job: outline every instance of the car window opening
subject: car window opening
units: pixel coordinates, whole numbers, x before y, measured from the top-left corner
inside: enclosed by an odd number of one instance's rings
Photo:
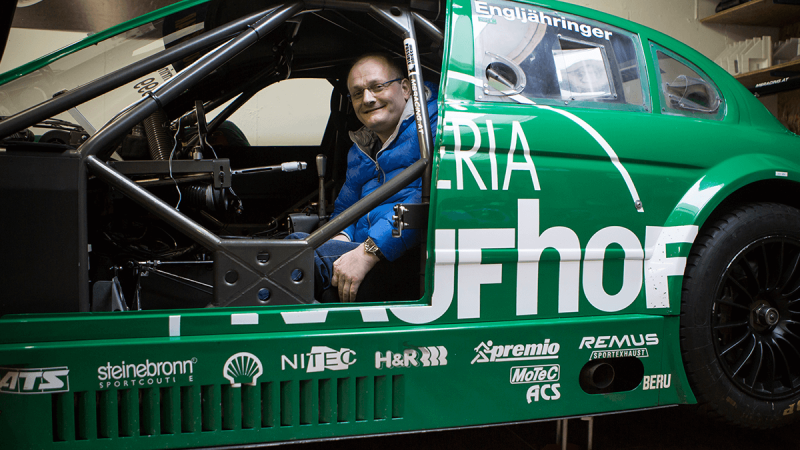
[[[572,15],[532,7],[522,8],[511,2],[493,2],[507,7],[484,6],[485,2],[474,2],[473,14],[476,37],[475,55],[477,63],[475,76],[485,80],[484,86],[476,86],[476,100],[485,101],[520,102],[517,94],[536,103],[577,107],[649,111],[649,105],[640,73],[643,69],[641,47],[635,35],[608,25]]]
[[[375,20],[353,32],[349,14],[365,19],[357,14],[333,12],[302,15],[279,26],[273,33],[206,77],[170,104],[165,104],[102,150],[108,167],[134,182],[137,189],[158,200],[136,201],[92,175],[87,184],[88,207],[92,212],[87,222],[90,293],[76,310],[113,311],[240,306],[277,306],[335,300],[307,295],[284,295],[286,287],[314,284],[309,267],[291,269],[280,282],[276,261],[287,256],[283,247],[300,249],[299,244],[283,241],[291,232],[312,233],[328,221],[345,179],[351,132],[361,127],[346,96],[346,72],[358,54],[387,50],[397,58],[405,76],[402,41],[395,39],[364,40],[353,46],[352,35],[386,28]],[[132,63],[140,64],[167,48],[156,38],[169,34],[168,48],[210,31],[225,19],[223,13],[206,22],[203,7],[187,19],[184,12],[155,21],[78,52],[2,86],[3,115],[11,115],[50,98],[57,90],[74,88],[80,81],[101,77]],[[204,54],[198,52],[141,77],[27,130],[13,144],[15,149],[49,148],[58,152],[77,148],[106,123],[122,116],[109,111],[132,110],[149,97]],[[364,281],[359,301],[416,301],[423,297],[425,262],[424,240],[394,261],[381,261]],[[239,242],[258,247],[250,266],[266,268],[263,276],[220,260],[221,251],[193,240],[168,221],[156,217],[149,205],[151,201],[162,202],[235,248]],[[425,80],[437,83],[440,59],[422,32]],[[221,288],[236,294],[238,288],[253,291],[246,300],[218,303]],[[324,57],[312,48],[328,44],[320,37],[349,44]],[[426,222],[407,220],[405,234],[425,234]],[[304,53],[291,47],[297,42],[314,43]],[[115,61],[111,66],[96,63],[108,59]],[[382,169],[384,182],[403,170],[388,176]],[[300,258],[308,264],[311,256]]]

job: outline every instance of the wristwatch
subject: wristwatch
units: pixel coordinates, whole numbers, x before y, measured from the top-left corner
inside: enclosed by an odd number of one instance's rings
[[[385,258],[376,243],[371,239],[373,238],[369,237],[364,241],[364,249],[365,253],[371,254],[377,256],[380,260],[384,260]]]

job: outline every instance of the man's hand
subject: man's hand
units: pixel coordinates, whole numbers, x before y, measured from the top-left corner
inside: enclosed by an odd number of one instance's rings
[[[339,297],[341,302],[354,302],[359,287],[366,275],[380,259],[376,256],[365,252],[363,242],[361,245],[343,255],[333,263],[334,270],[331,282],[333,286],[338,288]]]

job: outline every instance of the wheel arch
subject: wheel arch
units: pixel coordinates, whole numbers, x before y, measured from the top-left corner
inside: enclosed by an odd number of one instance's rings
[[[746,185],[733,192],[719,203],[710,213],[704,222],[705,223],[712,221],[729,210],[743,204],[765,202],[778,203],[800,209],[800,181],[773,179],[764,179]]]
[[[697,226],[696,233],[685,241],[691,246],[703,232],[704,227],[738,206],[749,203],[766,202],[785,204],[800,209],[800,165],[771,155],[760,155],[754,154],[729,159],[705,172],[684,195],[669,215],[665,223],[664,227]],[[680,306],[673,312],[680,314]],[[690,247],[684,253],[689,255]],[[686,273],[686,265],[681,272]],[[775,175],[780,172],[787,175]]]
[[[800,165],[785,158],[772,155],[748,154],[728,159],[705,172],[692,186],[675,206],[665,222],[665,226],[695,225],[702,230],[703,226],[737,205],[753,202],[769,202],[786,204],[800,209]]]
[[[789,206],[800,210],[800,165],[780,156],[770,155],[747,154],[729,159],[704,172],[685,194],[675,207],[665,223],[666,226],[695,225],[698,229],[697,236],[691,244],[695,244],[706,228],[711,226],[728,213],[748,204],[773,203]],[[695,391],[698,387],[689,382],[683,349],[674,354],[675,359],[669,362],[686,378],[687,385],[692,393],[685,398],[689,404],[700,400],[701,410],[709,413],[712,417],[718,414],[708,407],[704,391]],[[686,312],[683,303],[684,292],[682,290],[676,313],[680,315]],[[746,426],[758,428],[776,426],[761,423],[742,423]],[[689,268],[688,264],[684,268],[684,276]],[[679,346],[683,347],[683,336]],[[687,264],[689,260],[687,251]]]

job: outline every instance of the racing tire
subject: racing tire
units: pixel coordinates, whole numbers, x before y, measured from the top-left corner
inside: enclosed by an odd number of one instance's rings
[[[800,417],[800,210],[785,205],[768,203],[742,205],[702,228],[689,255],[683,282],[680,323],[681,349],[687,375],[701,411],[711,416],[743,427],[763,429],[786,425]]]

